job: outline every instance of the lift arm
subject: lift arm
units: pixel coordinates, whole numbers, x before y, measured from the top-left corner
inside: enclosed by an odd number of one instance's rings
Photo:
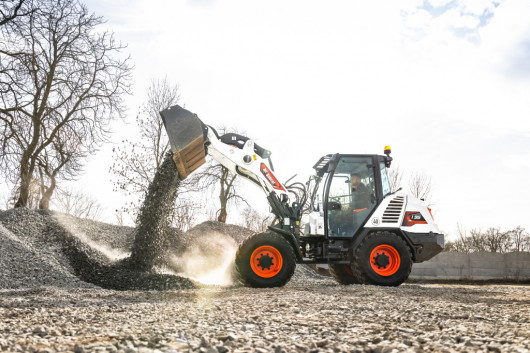
[[[285,187],[274,175],[269,151],[256,144],[249,138],[236,134],[231,133],[219,136],[213,127],[204,124],[196,115],[177,105],[169,108],[160,113],[164,122],[165,127],[168,134],[174,159],[181,179],[185,178],[205,162],[206,153],[210,154],[214,159],[233,173],[246,179],[264,191],[274,214],[283,222],[284,218],[293,216],[289,201],[289,196]]]

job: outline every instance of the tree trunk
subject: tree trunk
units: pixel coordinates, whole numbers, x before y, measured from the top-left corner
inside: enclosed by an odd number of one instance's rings
[[[44,194],[43,194],[39,202],[39,209],[48,210],[49,208],[49,203],[51,198],[51,194],[49,197],[47,192]]]
[[[50,186],[44,189],[41,194],[41,198],[39,202],[39,209],[48,210],[50,201],[56,187],[56,183],[54,179]]]
[[[27,207],[29,196],[32,176],[32,172],[29,167],[29,158],[23,155],[21,163],[20,174],[20,184],[19,197],[14,207],[16,208],[23,207]]]
[[[221,207],[220,212],[218,217],[218,221],[224,223],[226,223],[227,215],[227,211],[226,207]]]
[[[227,215],[227,203],[228,201],[227,196],[228,190],[225,189],[225,184],[224,184],[228,170],[227,171],[224,167],[223,170],[223,179],[221,179],[221,191],[219,195],[220,205],[220,210],[219,214],[218,219],[219,222],[226,223]]]

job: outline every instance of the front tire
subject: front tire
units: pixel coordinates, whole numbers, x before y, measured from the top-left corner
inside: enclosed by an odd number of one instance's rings
[[[329,269],[331,276],[339,283],[345,285],[358,284],[360,283],[354,274],[352,269],[349,265],[345,264],[330,264]]]
[[[236,254],[235,263],[235,271],[239,281],[245,285],[261,288],[266,287],[279,287],[285,285],[291,278],[294,273],[296,263],[293,249],[289,242],[280,235],[276,233],[265,232],[252,235],[247,238],[240,246]]]
[[[411,271],[412,265],[412,256],[409,248],[403,239],[393,233],[387,232],[378,232],[367,235],[355,250],[355,257],[352,266],[355,276],[364,284],[370,284],[384,286],[398,286],[404,282],[408,277]]]

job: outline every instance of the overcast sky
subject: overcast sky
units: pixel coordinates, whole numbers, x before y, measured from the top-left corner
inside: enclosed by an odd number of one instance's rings
[[[408,174],[412,171],[424,172],[432,177],[435,219],[446,233],[455,233],[457,221],[468,228],[498,226],[506,229],[520,224],[530,230],[529,204],[530,146],[530,1],[455,0],[407,1],[228,1],[90,0],[85,2],[91,11],[108,19],[105,27],[115,32],[116,38],[126,43],[134,64],[134,95],[128,99],[132,122],[151,79],[164,76],[180,85],[182,103],[208,124],[234,126],[270,150],[279,179],[285,180],[296,173],[305,181],[318,157],[330,153],[361,153],[382,154],[384,145],[391,145],[395,163]],[[111,161],[108,145],[90,163],[87,174],[77,183],[97,197],[109,210],[107,220],[113,221],[112,210],[121,206],[121,195],[113,192],[108,171]],[[132,130],[116,125],[120,132],[112,138],[117,143]]]

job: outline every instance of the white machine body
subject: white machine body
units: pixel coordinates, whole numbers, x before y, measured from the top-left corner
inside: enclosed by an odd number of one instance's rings
[[[387,196],[368,219],[364,227],[367,228],[399,228],[405,231],[413,233],[439,233],[439,229],[433,218],[428,206],[426,202],[401,192]],[[325,229],[324,214],[320,211],[315,211],[303,216],[301,223],[305,236],[325,236]],[[422,217],[417,216],[418,214]]]
[[[287,191],[283,184],[276,178],[269,163],[255,152],[254,147],[254,142],[250,139],[246,141],[242,149],[222,142],[218,138],[212,129],[208,127],[208,138],[209,144],[207,144],[208,153],[218,162],[235,174],[245,177],[249,177],[251,180],[258,182],[264,192],[268,195],[274,191],[280,200],[288,200],[289,196]]]

